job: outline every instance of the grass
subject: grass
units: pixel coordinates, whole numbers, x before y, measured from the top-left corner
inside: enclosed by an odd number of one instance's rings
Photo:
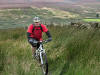
[[[90,29],[86,30],[82,29],[81,30],[79,29],[67,27],[63,27],[57,26],[56,27],[50,26],[52,27],[48,27],[52,35],[53,39],[53,41],[44,45],[48,57],[49,67],[49,75],[100,75],[100,70],[99,72],[100,66],[100,45],[100,30]],[[26,34],[26,30],[22,28],[18,28],[14,29],[0,30],[0,68],[0,74],[3,75],[41,75],[41,70],[37,61],[33,60],[32,57],[31,48],[27,41]],[[46,38],[45,34],[44,37],[45,38]]]
[[[83,19],[84,21],[89,22],[100,22],[100,19]]]

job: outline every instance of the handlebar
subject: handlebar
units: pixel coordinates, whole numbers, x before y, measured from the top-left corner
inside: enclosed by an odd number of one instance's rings
[[[46,39],[48,40],[39,41],[39,43],[47,43],[51,41],[53,39],[51,38]]]
[[[42,40],[44,41],[37,41],[40,43],[44,43],[42,44],[47,43],[49,42],[46,40]]]

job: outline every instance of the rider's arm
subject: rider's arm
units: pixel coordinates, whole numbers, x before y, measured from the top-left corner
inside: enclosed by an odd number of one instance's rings
[[[32,31],[32,25],[30,25],[27,30],[27,38],[29,39],[31,35]]]
[[[51,41],[52,39],[52,37],[50,33],[45,25],[41,24],[43,31],[44,32],[45,32],[48,37],[48,40],[46,41]]]
[[[27,38],[29,39],[31,35],[31,33],[27,32]]]
[[[52,37],[49,31],[47,31],[46,34],[48,36],[48,40],[46,41],[52,41]]]

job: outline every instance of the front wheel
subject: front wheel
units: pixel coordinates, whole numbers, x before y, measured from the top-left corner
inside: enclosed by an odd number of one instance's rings
[[[41,58],[40,56],[41,64],[41,68],[44,75],[47,75],[48,73],[48,63],[46,53],[42,53]]]

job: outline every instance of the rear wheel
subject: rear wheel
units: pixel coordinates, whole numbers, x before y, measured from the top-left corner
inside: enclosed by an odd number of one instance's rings
[[[43,62],[43,64],[41,64],[41,68],[44,75],[47,75],[48,73],[48,64],[47,57],[45,53],[42,54],[42,59],[41,59]]]

